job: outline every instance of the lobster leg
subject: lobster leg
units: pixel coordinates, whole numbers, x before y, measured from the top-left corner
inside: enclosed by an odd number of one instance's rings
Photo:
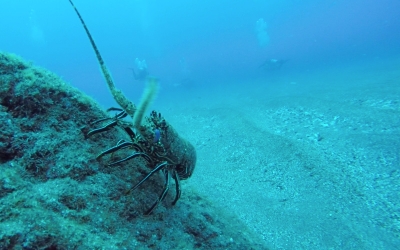
[[[167,166],[167,162],[163,162],[165,163],[162,163],[157,166],[137,184],[132,188],[131,189],[130,191],[134,190],[138,187],[150,177],[154,174],[162,169]]]
[[[95,134],[103,132],[108,130],[117,125],[117,121],[115,120],[112,121],[100,128],[91,130],[87,133],[85,133],[84,130],[86,130],[86,127],[81,128],[82,132],[84,132],[84,133],[85,139],[86,139],[92,135]]]
[[[164,188],[162,193],[160,195],[156,202],[152,205],[152,207],[148,209],[145,213],[145,215],[147,215],[151,214],[153,210],[157,207],[159,203],[163,201],[165,197],[168,192],[169,188],[169,182],[170,176],[169,170],[164,170],[165,180]]]
[[[108,164],[108,166],[111,166],[116,165],[123,162],[131,159],[134,158],[141,156],[147,160],[148,161],[150,159],[149,156],[144,153],[135,153],[131,155],[122,159]]]
[[[128,142],[121,140],[117,143],[117,145],[107,150],[100,153],[96,158],[97,159],[98,159],[107,154],[113,153],[114,152],[120,149],[122,149],[133,145],[133,143],[132,142]]]
[[[178,174],[177,171],[174,170],[172,176],[175,181],[176,195],[174,201],[173,200],[172,205],[175,205],[176,203],[179,199],[181,195],[180,183],[180,179]]]

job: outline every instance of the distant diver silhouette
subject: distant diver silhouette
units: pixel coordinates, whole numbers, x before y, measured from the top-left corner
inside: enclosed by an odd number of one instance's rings
[[[284,59],[269,59],[267,60],[258,67],[267,70],[277,70],[281,69],[281,68],[288,60],[289,59],[282,60]]]
[[[136,73],[135,68],[129,68],[133,73],[134,79],[140,81],[146,80],[149,74],[147,67],[147,64],[145,60],[139,60],[139,58],[137,58],[135,59],[135,63],[137,70],[137,72]]]

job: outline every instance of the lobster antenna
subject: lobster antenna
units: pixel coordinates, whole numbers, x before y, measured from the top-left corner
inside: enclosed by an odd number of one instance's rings
[[[95,52],[96,56],[101,68],[103,74],[110,90],[116,102],[132,117],[134,117],[134,112],[135,114],[136,109],[135,105],[125,97],[123,93],[118,89],[115,86],[110,73],[106,66],[102,57],[84,21],[79,12],[72,1],[73,0],[69,0],[70,3],[74,9],[80,20],[84,28],[92,46]]]
[[[145,113],[148,108],[154,99],[156,95],[158,90],[158,86],[157,81],[155,78],[149,78],[147,84],[147,86],[143,94],[141,101],[138,106],[133,118],[133,126],[137,129],[142,133],[141,128],[142,121]]]

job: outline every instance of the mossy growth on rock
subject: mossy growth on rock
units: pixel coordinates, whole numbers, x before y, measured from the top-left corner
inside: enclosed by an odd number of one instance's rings
[[[114,145],[120,139],[130,140],[128,136],[121,128],[116,127],[105,133],[97,134],[86,140],[80,129],[92,121],[108,116],[100,106],[87,96],[63,81],[56,75],[44,69],[34,66],[11,54],[0,53],[0,249],[212,249],[266,249],[258,238],[235,218],[219,210],[194,191],[185,187],[182,197],[173,208],[169,203],[174,199],[172,194],[149,216],[142,216],[143,211],[151,205],[162,190],[163,180],[161,175],[153,177],[139,188],[128,194],[128,190],[149,171],[143,160],[135,159],[116,166],[106,166],[112,156],[96,160],[96,156],[102,151]]]

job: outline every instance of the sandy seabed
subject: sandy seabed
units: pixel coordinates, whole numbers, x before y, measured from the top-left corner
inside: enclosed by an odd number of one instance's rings
[[[264,239],[272,249],[398,249],[400,242],[400,60],[395,58],[388,60],[376,60],[371,62],[322,70],[310,70],[301,74],[290,74],[283,71],[252,81],[226,81],[215,83],[214,87],[200,89],[173,97],[167,105],[163,105],[164,113],[180,132],[194,144],[198,153],[198,162],[194,175],[187,183],[218,205],[235,214],[246,224]]]

